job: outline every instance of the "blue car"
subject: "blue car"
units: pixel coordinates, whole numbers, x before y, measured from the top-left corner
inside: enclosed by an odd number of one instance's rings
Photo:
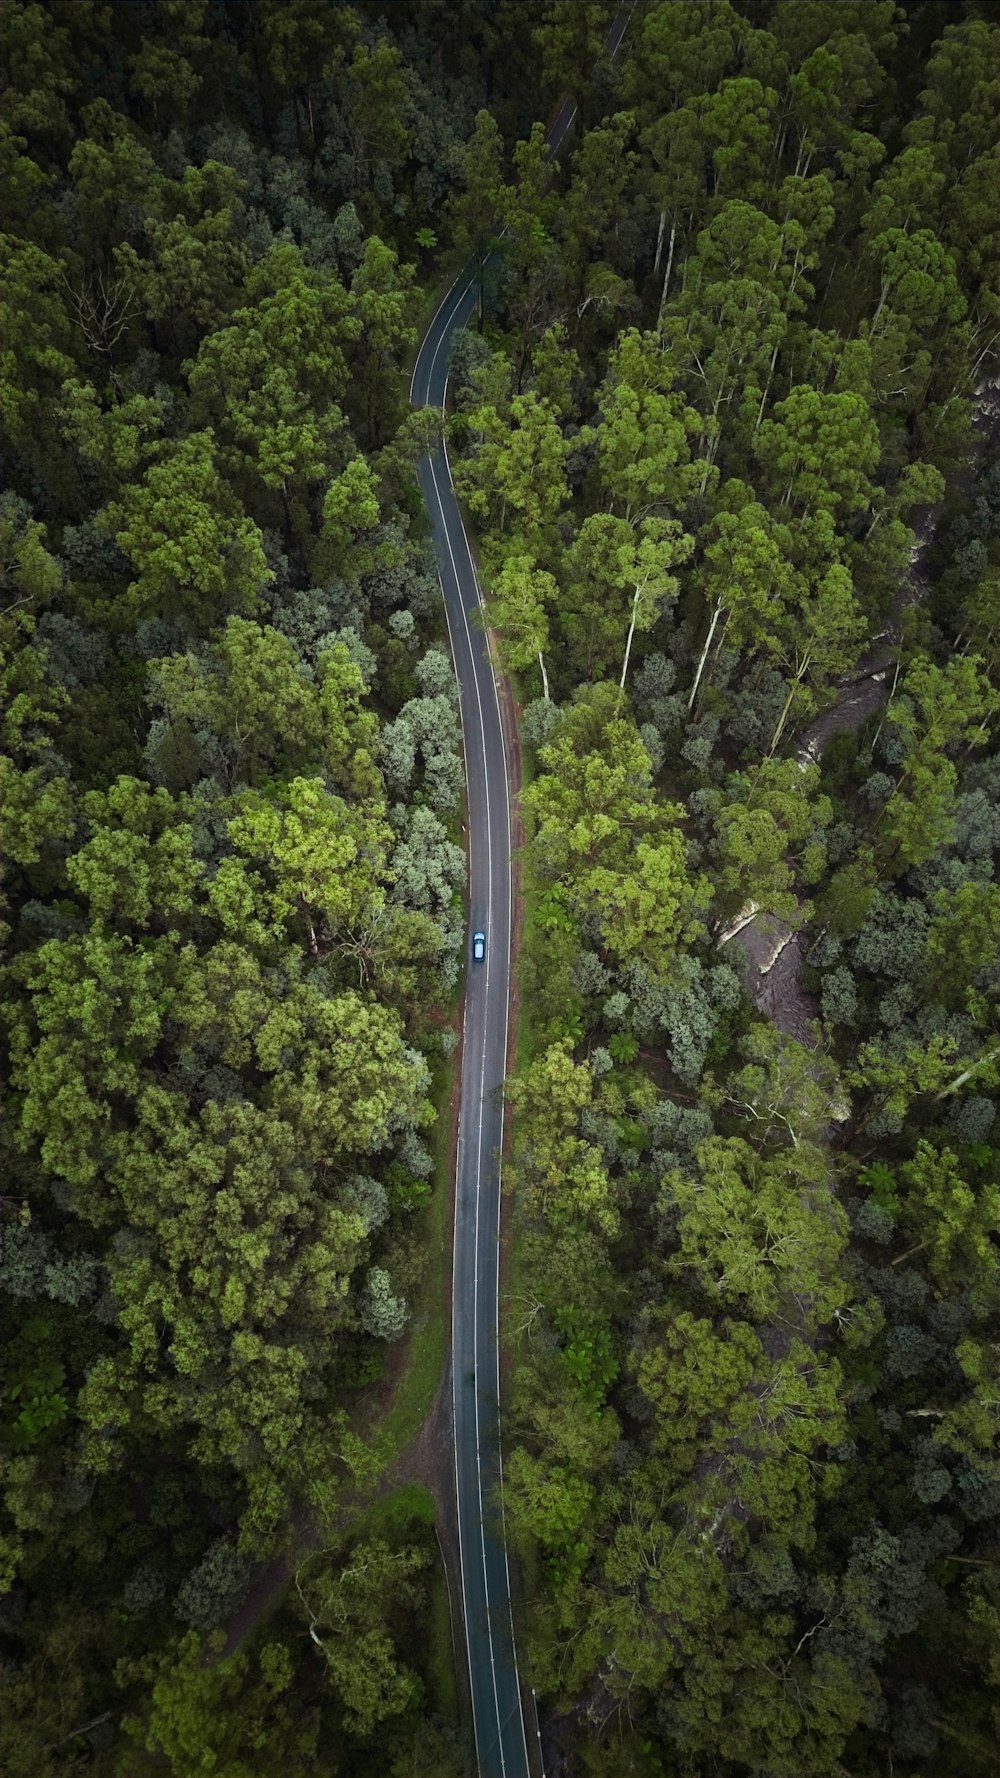
[[[477,962],[481,962],[485,959],[486,939],[485,932],[478,931],[473,934],[472,945],[473,959]]]

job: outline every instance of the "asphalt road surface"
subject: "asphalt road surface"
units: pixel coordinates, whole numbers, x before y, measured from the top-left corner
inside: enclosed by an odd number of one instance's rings
[[[515,1647],[509,1572],[502,1516],[499,1385],[498,1294],[502,1088],[506,1064],[512,923],[511,820],[508,764],[496,682],[484,633],[475,620],[483,598],[443,446],[418,464],[418,475],[430,517],[459,688],[467,775],[470,889],[468,948],[454,1230],[452,1372],[461,1589],[479,1778],[531,1778],[527,1738],[537,1736],[535,1721],[526,1722]],[[462,273],[441,302],[418,352],[409,395],[414,406],[446,407],[448,357],[455,333],[467,323],[476,305],[476,280],[471,268]],[[566,101],[547,134],[554,153],[576,117],[576,104]],[[625,32],[629,8],[622,8],[608,37],[614,54]],[[480,929],[487,935],[485,961],[472,961],[471,934]]]
[[[473,622],[482,597],[443,447],[417,467],[432,526],[460,694],[467,775],[470,901],[454,1233],[452,1354],[456,1476],[461,1584],[478,1764],[482,1778],[529,1778],[526,1733],[516,1661],[506,1549],[500,1520],[498,1282],[502,1108],[500,1089],[505,1075],[512,918],[511,831],[508,766],[496,684],[483,631]],[[450,335],[465,323],[475,305],[475,290],[461,285],[447,296],[425,339],[415,368],[411,396],[416,405],[443,406]],[[485,961],[472,962],[470,934],[477,929],[486,933]]]

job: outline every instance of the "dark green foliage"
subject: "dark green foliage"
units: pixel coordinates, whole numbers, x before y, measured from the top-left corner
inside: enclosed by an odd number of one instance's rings
[[[470,156],[483,229],[508,222],[503,278],[482,290],[480,330],[457,350],[456,477],[479,524],[498,647],[528,699],[527,879],[532,897],[521,980],[532,1050],[511,1090],[518,1255],[507,1511],[533,1578],[529,1631],[534,1680],[559,1713],[567,1770],[799,1778],[933,1769],[948,1778],[991,1772],[998,1672],[992,1658],[997,1310],[996,1103],[1000,1048],[996,858],[998,663],[996,478],[972,398],[994,400],[999,252],[995,202],[1000,50],[991,9],[924,6],[653,1],[633,10],[616,80],[583,94],[582,128],[545,189],[526,129],[513,153],[514,189],[489,164],[490,120],[480,116]],[[789,977],[815,997],[794,1012],[807,1049],[752,1020],[725,923],[757,908],[757,1005],[785,1020]],[[538,35],[546,67],[566,23],[552,6]],[[674,823],[670,870],[650,864]],[[568,362],[553,382],[552,341]]]
[[[464,859],[447,826],[461,781],[453,687],[412,478],[421,433],[402,427],[402,359],[413,338],[413,236],[443,195],[435,162],[458,144],[440,94],[356,8],[170,0],[4,3],[0,151],[5,183],[0,427],[7,485],[0,501],[0,848],[3,854],[3,1183],[0,1201],[0,1767],[13,1778],[45,1778],[55,1771],[298,1774],[332,1753],[346,1716],[299,1621],[222,1661],[214,1644],[305,1506],[333,1521],[356,1448],[346,1411],[408,1321],[406,1296],[419,1276],[432,1162],[418,1134],[430,1123],[428,1046],[461,951]],[[449,1730],[420,1673],[394,1706],[390,1765],[426,1744],[454,1765]],[[378,1643],[390,1618],[403,1673],[427,1593],[421,1580],[407,1614],[373,1591],[359,1635]],[[346,1772],[385,1769],[364,1740],[380,1719],[375,1683]],[[387,783],[398,724],[414,734],[420,764]]]
[[[531,1581],[525,1636],[542,1705],[562,1711],[566,1770],[711,1778],[880,1778],[885,1771],[986,1778],[996,1751],[997,1225],[1000,484],[975,431],[997,343],[999,41],[992,7],[884,0],[642,0],[615,67],[597,56],[613,5],[565,0],[253,0],[3,0],[0,599],[6,1172],[0,1200],[1,1768],[15,1778],[62,1773],[447,1778],[462,1765],[427,1643],[436,1553],[413,1501],[343,1527],[344,1477],[373,1467],[346,1414],[404,1328],[421,1258],[414,1208],[429,1191],[427,1035],[462,953],[459,721],[412,469],[427,423],[405,419],[403,363],[416,335],[416,276],[441,240],[476,263],[477,315],[453,356],[455,478],[479,524],[498,647],[528,700],[523,990],[533,1052],[510,1090],[518,1241],[505,1507]],[[723,924],[752,901],[773,923],[775,984],[792,928],[817,1017],[806,1048],[754,1014]],[[226,1655],[216,1640],[304,1500],[327,1529],[267,1630]],[[547,166],[539,119],[568,85],[580,103],[564,155]],[[840,692],[871,642],[882,678]]]

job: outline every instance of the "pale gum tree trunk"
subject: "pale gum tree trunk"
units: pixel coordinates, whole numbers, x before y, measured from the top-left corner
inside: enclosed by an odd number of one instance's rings
[[[676,231],[676,222],[672,220],[671,226],[667,264],[664,277],[659,306],[656,331],[658,335],[662,332],[663,321],[672,269],[675,245]]]
[[[667,212],[664,207],[660,213],[656,248],[653,271],[654,277],[658,276],[662,257],[662,250],[666,226]]]
[[[542,651],[540,649],[537,653],[537,657],[541,673],[543,686],[543,697],[546,702],[550,701],[549,682]]]
[[[711,644],[723,607],[721,600],[716,606],[713,612],[708,632],[698,665],[687,707],[689,714],[693,707]]]
[[[619,689],[618,703],[616,708],[620,707],[625,685],[636,623],[637,610],[639,601],[645,582],[636,585],[632,606],[632,615],[628,632]]]
[[[776,363],[778,352],[778,344],[775,344],[772,355],[767,377],[754,428],[755,433],[762,423],[767,399]]]
[[[718,430],[708,438],[705,454],[705,466],[699,488],[699,496],[704,496],[707,486],[711,470],[714,464],[719,442],[719,432]],[[713,408],[712,419],[717,421],[718,408],[721,402],[721,396]]]
[[[798,680],[794,680],[789,690],[784,706],[773,734],[767,752],[766,758],[772,757],[785,726],[794,696],[795,690]]]
[[[791,707],[797,687],[801,684],[809,665],[811,656],[807,655],[793,678],[785,703],[771,740],[766,757],[772,757],[783,732]]]
[[[980,1058],[960,1073],[936,1095],[936,1101],[952,1093],[965,1084],[979,1068],[996,1059],[1000,1054],[999,1046]]]

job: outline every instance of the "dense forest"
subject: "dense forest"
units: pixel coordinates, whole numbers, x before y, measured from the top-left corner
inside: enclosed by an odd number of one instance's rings
[[[451,357],[454,479],[476,530],[495,646],[518,697],[524,770],[519,1068],[510,1081],[505,1509],[519,1564],[521,1658],[538,1697],[548,1769],[569,1778],[987,1778],[1000,1736],[1000,1122],[1000,471],[995,446],[1000,315],[1000,20],[987,0],[637,0],[616,62],[600,53],[614,0],[0,0],[0,439],[0,816],[4,1097],[0,1240],[0,1766],[3,1776],[459,1778],[468,1740],[431,1636],[439,1553],[419,1489],[379,1495],[378,1386],[413,1328],[449,1099],[466,933],[459,705],[415,465],[439,422],[408,410],[406,365],[452,269],[470,262],[479,302]],[[314,1543],[262,1621],[241,1620],[253,1579],[308,1519]],[[543,122],[568,91],[580,107],[562,154],[547,163]]]
[[[505,1470],[507,1519],[522,1550],[531,1680],[548,1704],[552,1768],[566,1773],[970,1778],[994,1770],[998,1740],[998,1170],[1000,735],[1000,475],[991,439],[1000,312],[1000,34],[987,8],[797,3],[740,8],[720,3],[640,8],[610,98],[596,92],[556,186],[540,177],[537,134],[515,146],[509,187],[491,119],[479,116],[467,209],[509,228],[494,288],[495,324],[472,332],[459,358],[456,477],[483,536],[485,577],[507,665],[519,675],[527,756],[526,1061],[513,1083],[515,1256],[506,1315],[517,1363]],[[868,699],[849,685],[888,634],[890,645]],[[769,965],[790,945],[801,967],[769,1001]],[[757,966],[744,969],[737,926],[754,913]]]

